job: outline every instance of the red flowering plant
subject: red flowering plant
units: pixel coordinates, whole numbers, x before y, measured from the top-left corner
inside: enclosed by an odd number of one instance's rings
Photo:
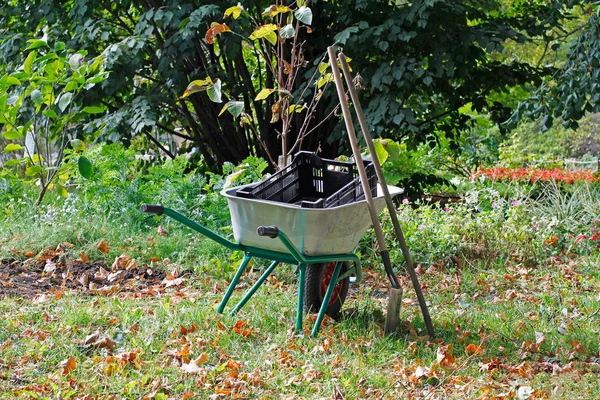
[[[531,183],[542,182],[553,182],[569,184],[587,182],[600,182],[600,177],[599,173],[588,170],[571,171],[560,168],[549,170],[533,168],[520,168],[512,169],[500,167],[496,167],[488,169],[479,169],[472,174],[472,180],[486,178],[488,178],[494,181]]]

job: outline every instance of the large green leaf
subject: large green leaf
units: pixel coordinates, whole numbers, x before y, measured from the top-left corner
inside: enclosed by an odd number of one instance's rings
[[[5,145],[4,152],[6,152],[17,151],[23,149],[23,147],[21,145],[13,143],[12,143]]]
[[[25,162],[25,159],[9,159],[11,160],[7,160],[4,164],[5,167],[8,167],[13,165],[17,165],[22,163]]]
[[[286,25],[280,29],[280,36],[281,38],[286,39],[292,38],[296,35],[295,30],[292,24],[288,24]]]
[[[40,90],[36,89],[31,92],[31,98],[34,103],[34,104],[38,105],[42,104],[43,100],[43,96]]]
[[[30,52],[25,60],[23,67],[24,72],[29,75],[31,72],[33,63],[37,55],[37,52],[33,51],[31,52]]]
[[[73,96],[74,95],[70,92],[66,93],[64,93],[59,97],[58,102],[59,109],[63,112],[65,111],[70,104]]]
[[[209,77],[205,78],[207,79],[199,80],[195,80],[189,83],[181,98],[185,98],[194,93],[205,91],[211,86],[213,85],[212,79]]]
[[[242,101],[228,101],[224,106],[221,111],[220,110],[219,116],[223,114],[226,111],[228,111],[236,118],[240,116],[244,110],[244,102]]]
[[[277,36],[275,32],[279,29],[277,25],[273,24],[265,24],[256,29],[249,37],[252,40],[264,38],[272,44],[275,45],[277,41]]]
[[[222,102],[222,98],[221,83],[220,79],[216,79],[213,84],[207,88],[207,94],[211,101],[215,102],[216,103],[220,103]]]
[[[84,107],[82,111],[89,114],[100,114],[105,112],[105,110],[103,107],[95,106],[86,106],[88,107]]]
[[[78,169],[80,173],[84,178],[89,179],[93,176],[94,169],[92,164],[90,160],[86,157],[84,156],[80,156],[78,160]]]
[[[85,144],[82,140],[78,139],[72,139],[71,142],[71,147],[72,147],[74,151],[79,152],[83,151],[86,149],[86,145]]]
[[[234,19],[236,19],[240,17],[241,13],[244,9],[242,5],[238,3],[238,5],[230,7],[225,11],[224,16],[225,17],[227,17],[231,15]]]
[[[255,101],[258,101],[263,100],[269,97],[275,90],[276,89],[272,89],[264,88],[266,89],[262,89],[257,95],[255,99]]]
[[[39,39],[31,39],[26,42],[30,43],[30,45],[24,50],[31,50],[47,46],[47,42],[43,40]]]
[[[58,116],[55,111],[51,109],[48,109],[42,112],[43,115],[51,119],[57,119],[58,117]]]
[[[9,130],[2,133],[7,140],[18,140],[23,138],[22,133],[16,130]]]
[[[311,25],[313,16],[312,12],[310,8],[306,6],[302,6],[297,9],[294,14],[297,19],[305,24],[310,25]]]
[[[35,176],[42,172],[43,168],[39,165],[33,165],[29,167],[28,167],[25,172],[26,176]]]
[[[378,159],[380,164],[384,164],[387,159],[389,154],[382,144],[381,141],[377,141],[373,142],[375,150],[377,159]]]
[[[14,85],[18,86],[21,85],[21,81],[17,78],[13,76],[7,76],[6,78],[6,82],[7,86]]]

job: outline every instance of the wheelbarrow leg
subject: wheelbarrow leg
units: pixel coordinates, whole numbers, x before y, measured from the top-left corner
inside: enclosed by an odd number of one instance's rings
[[[226,292],[221,302],[218,307],[217,312],[222,313],[229,300],[229,299],[233,292],[247,265],[252,257],[251,255],[245,254],[243,259],[233,279],[228,287]]]
[[[311,336],[316,337],[319,331],[322,322],[324,317],[332,294],[334,289],[338,282],[337,281],[342,264],[342,262],[337,262],[334,271],[332,275],[322,302],[315,324],[311,333]]]
[[[304,302],[305,282],[306,268],[306,264],[302,263],[298,263],[299,273],[299,282],[297,308],[296,328],[296,332],[302,332],[302,326],[303,314]]]
[[[246,303],[264,282],[273,271],[278,264],[278,261],[273,261],[271,264],[264,272],[255,284],[251,288],[238,304],[234,308],[229,314],[231,316],[237,313]]]

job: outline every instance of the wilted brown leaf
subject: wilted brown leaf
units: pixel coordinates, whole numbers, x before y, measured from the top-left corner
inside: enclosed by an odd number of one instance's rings
[[[47,275],[54,273],[56,271],[57,267],[56,263],[50,260],[52,259],[47,259],[46,262],[46,264],[44,268],[43,273]]]
[[[234,332],[241,335],[245,337],[249,337],[252,333],[252,328],[247,328],[247,321],[245,320],[238,320],[233,328]]]
[[[231,31],[229,27],[225,24],[223,23],[221,24],[215,24],[208,29],[205,35],[205,39],[209,44],[213,44],[214,42],[214,38],[218,35],[224,32],[229,32]]]
[[[157,234],[158,236],[167,237],[168,235],[168,231],[161,225],[159,225],[157,229]]]
[[[62,361],[59,365],[60,370],[63,375],[68,375],[68,374],[76,369],[76,360],[74,356],[72,356],[67,359]]]
[[[115,349],[116,343],[111,339],[103,335],[99,332],[94,332],[86,337],[83,344],[94,348],[105,349],[111,352]]]
[[[94,274],[94,278],[97,280],[103,280],[107,279],[110,274],[108,271],[101,267],[100,267],[98,271]]]
[[[242,365],[241,362],[236,361],[232,359],[231,359],[227,362],[226,366],[230,369],[235,371],[239,369],[241,366]]]
[[[102,241],[100,241],[96,246],[96,248],[104,254],[107,254],[109,250],[108,243],[104,240]]]
[[[192,333],[198,330],[199,328],[198,324],[194,323],[192,323],[189,328],[184,327],[186,326],[181,325],[180,328],[180,332],[183,337],[189,333]]]
[[[452,345],[442,345],[437,350],[437,360],[440,365],[445,368],[451,368],[454,366],[455,358],[451,353],[452,349]]]
[[[89,260],[88,256],[87,256],[86,252],[82,251],[80,257],[81,258],[76,259],[75,262],[83,263],[87,263]]]
[[[137,264],[136,260],[131,258],[129,255],[125,254],[121,254],[121,255],[115,258],[115,260],[112,265],[112,271],[121,270],[125,269],[129,270],[137,268]]]
[[[472,343],[467,346],[466,346],[465,350],[469,355],[472,354],[479,354],[483,352],[483,351],[482,347],[479,346]]]
[[[88,272],[84,272],[78,279],[78,283],[79,282],[86,288],[88,287],[89,281],[89,274]]]
[[[197,359],[193,360],[192,360],[188,363],[183,363],[181,367],[180,367],[183,372],[190,374],[197,374],[202,372],[205,370],[202,368],[200,368],[200,366],[208,361],[208,357],[206,353],[202,353]]]

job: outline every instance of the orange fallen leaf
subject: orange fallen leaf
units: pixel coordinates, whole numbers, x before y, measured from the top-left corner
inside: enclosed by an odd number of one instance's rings
[[[79,259],[76,259],[75,262],[83,263],[87,263],[89,260],[88,256],[87,255],[84,251],[82,251]]]
[[[234,370],[234,371],[239,369],[241,367],[241,363],[232,359],[229,359],[226,365],[229,369]]]
[[[59,365],[59,369],[60,367],[63,375],[68,375],[68,374],[76,369],[76,360],[74,356],[72,356],[67,359],[62,361]]]
[[[445,368],[452,368],[455,361],[455,357],[451,353],[452,349],[452,345],[446,345],[440,346],[437,350],[437,360],[440,365]]]
[[[472,343],[467,346],[466,345],[465,351],[466,349],[467,354],[479,354],[483,352],[483,349],[479,346]]]
[[[187,328],[181,324],[180,327],[180,332],[183,337],[189,333],[192,333],[198,330],[199,328],[198,324],[194,323],[193,322],[189,328]]]
[[[107,254],[109,250],[108,245],[108,243],[104,240],[102,241],[100,241],[96,246],[96,248],[104,254]]]

